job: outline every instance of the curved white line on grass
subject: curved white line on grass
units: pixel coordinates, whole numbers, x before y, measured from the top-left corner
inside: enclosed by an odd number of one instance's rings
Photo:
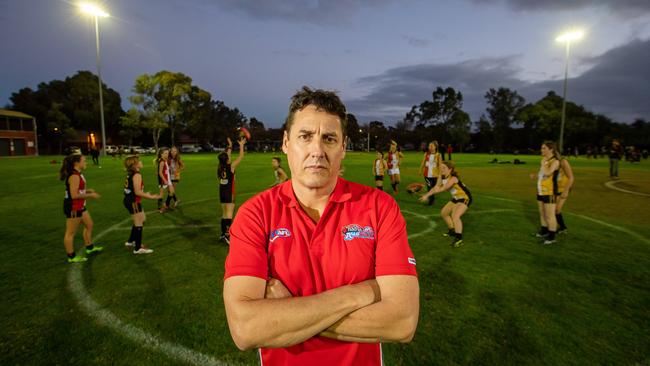
[[[434,230],[437,226],[435,222],[430,218],[425,215],[424,215],[410,211],[405,210],[401,210],[401,212],[409,214],[425,220],[430,220],[429,223],[429,227],[425,229],[424,230],[414,234],[408,235],[408,239],[412,239],[413,238],[418,237]]]
[[[564,212],[564,214],[581,218],[619,231],[627,234],[641,240],[646,243],[650,245],[650,239],[647,238],[637,233],[627,229],[623,227],[612,224],[596,219],[584,215]],[[498,197],[490,196],[483,195],[482,197],[508,202],[521,203],[521,201],[510,199]],[[639,194],[639,192],[634,192],[630,191],[630,193],[634,193]]]
[[[638,195],[643,196],[650,197],[650,194],[639,192],[628,190],[622,188],[616,187],[615,183],[621,181],[613,180],[605,183],[604,185],[608,188],[618,191],[626,193]]]
[[[144,347],[155,351],[159,351],[171,358],[182,362],[194,365],[204,365],[227,366],[227,364],[210,356],[183,346],[170,342],[161,340],[155,335],[122,321],[109,310],[105,309],[99,304],[95,302],[85,288],[83,282],[81,270],[82,264],[72,264],[68,276],[68,284],[73,295],[83,310],[100,324],[109,328],[121,335],[135,342]],[[98,240],[111,231],[118,230],[119,227],[132,219],[129,217],[108,228],[94,237]],[[186,204],[193,204],[217,199],[215,198],[209,198],[200,200],[187,202]]]
[[[579,217],[586,220],[620,231],[641,240],[647,244],[650,244],[650,240],[641,235],[637,233],[622,227],[612,224],[580,214],[576,214],[564,212],[564,213],[569,215]]]

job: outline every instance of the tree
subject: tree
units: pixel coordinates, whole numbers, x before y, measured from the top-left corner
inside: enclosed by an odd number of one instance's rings
[[[61,110],[62,106],[60,103],[52,103],[51,107],[47,114],[48,126],[48,130],[52,132],[59,145],[58,151],[61,155],[63,151],[63,144],[68,140],[74,138],[75,130],[71,127],[70,120]]]
[[[121,129],[120,134],[128,141],[128,145],[131,146],[133,145],[133,139],[138,137],[142,134],[143,124],[142,117],[140,113],[137,109],[131,107],[124,116],[120,117],[120,121]]]
[[[457,111],[462,109],[463,98],[461,93],[450,87],[444,89],[441,87],[437,87],[435,91],[432,92],[432,101],[425,101],[420,104],[419,113],[420,121],[425,124],[441,124],[446,125]],[[413,108],[410,113],[414,113]],[[410,117],[408,113],[406,117]]]
[[[164,70],[152,75],[143,74],[136,79],[133,89],[134,95],[130,99],[132,103],[142,108],[145,124],[152,134],[156,148],[158,147],[158,141],[163,130],[169,127],[171,134],[171,144],[175,143],[175,135],[183,131],[186,127],[206,115],[199,112],[203,107],[209,106],[211,98],[209,93],[197,87],[192,85],[192,79],[184,74]]]
[[[447,129],[451,139],[451,142],[457,144],[461,152],[463,151],[463,147],[470,141],[470,117],[465,111],[459,110],[452,115],[450,119],[447,123],[448,128]]]
[[[367,130],[360,132],[361,127],[359,125],[356,117],[354,114],[348,113],[346,118],[347,120],[347,124],[346,133],[348,137],[353,144],[356,143],[363,151],[363,147],[361,145],[361,140],[367,139]]]
[[[494,134],[494,143],[500,151],[504,146],[505,141],[517,114],[525,103],[525,99],[516,92],[507,88],[501,87],[496,90],[492,88],[484,95],[488,103],[487,111],[492,123],[492,130]]]

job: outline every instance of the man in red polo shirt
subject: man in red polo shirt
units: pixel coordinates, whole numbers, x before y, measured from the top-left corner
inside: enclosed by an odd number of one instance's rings
[[[231,228],[231,245],[227,260],[223,295],[229,327],[235,344],[242,350],[259,348],[261,365],[382,365],[381,342],[409,342],[415,333],[419,312],[419,290],[414,257],[408,244],[405,222],[394,199],[384,192],[339,178],[341,162],[345,155],[346,109],[335,93],[303,87],[293,98],[285,125],[283,145],[292,175],[291,180],[261,193],[243,204]]]

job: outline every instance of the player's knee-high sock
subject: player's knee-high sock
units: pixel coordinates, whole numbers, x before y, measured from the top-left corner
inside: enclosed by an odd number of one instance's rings
[[[226,225],[225,223],[226,219],[222,218],[220,222],[221,230],[221,235],[224,236],[225,236],[226,229]]]
[[[558,225],[558,231],[566,230],[567,228],[564,222],[563,218],[562,213],[555,214]]]
[[[161,209],[162,207],[162,202],[163,202],[162,198],[161,198],[157,200],[158,209]]]
[[[136,226],[134,225],[133,224],[131,230],[130,235],[128,241],[130,243],[134,243],[135,241],[136,230]]]
[[[168,195],[165,202],[166,206],[168,206],[169,207],[171,202],[172,196],[172,194],[168,193]]]
[[[226,219],[225,220],[225,230],[224,235],[228,237],[230,236],[229,230],[232,223],[232,219],[230,218]]]
[[[141,226],[135,226],[135,249],[136,251],[140,249],[142,245],[142,241],[143,227]]]
[[[540,229],[539,234],[542,235],[547,235],[549,232],[548,227],[544,226],[541,226]]]

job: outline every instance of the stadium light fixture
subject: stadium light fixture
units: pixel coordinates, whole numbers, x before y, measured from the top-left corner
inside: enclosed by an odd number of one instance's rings
[[[563,150],[563,141],[564,129],[566,117],[566,101],[567,95],[568,73],[568,69],[570,54],[570,45],[572,41],[577,41],[583,38],[584,32],[580,30],[572,30],[562,34],[556,38],[556,42],[562,42],[566,44],[565,69],[565,73],[563,91],[563,99],[561,119],[561,126],[558,147],[560,154]]]
[[[99,91],[99,99],[100,109],[102,144],[101,155],[106,157],[106,141],[105,124],[103,102],[103,96],[100,60],[99,28],[98,17],[106,18],[111,15],[103,9],[96,5],[88,3],[80,3],[79,7],[83,13],[93,16],[95,24],[96,46],[96,57]]]

